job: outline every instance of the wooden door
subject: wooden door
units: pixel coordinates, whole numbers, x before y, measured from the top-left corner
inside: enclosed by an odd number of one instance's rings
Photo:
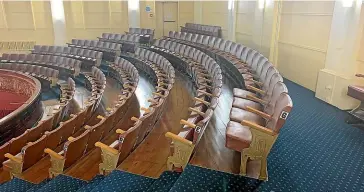
[[[178,3],[176,2],[164,2],[162,3],[163,11],[163,18],[162,16],[163,22],[163,35],[167,36],[170,30],[171,31],[178,31]]]

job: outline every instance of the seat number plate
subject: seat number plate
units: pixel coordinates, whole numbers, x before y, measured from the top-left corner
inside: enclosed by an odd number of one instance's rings
[[[280,118],[286,120],[289,114],[288,112],[284,111],[283,110],[280,116]]]

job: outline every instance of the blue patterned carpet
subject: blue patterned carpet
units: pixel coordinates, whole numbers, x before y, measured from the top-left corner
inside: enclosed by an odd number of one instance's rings
[[[289,93],[293,100],[294,106],[288,121],[283,128],[278,139],[272,149],[269,157],[268,164],[269,181],[261,184],[258,191],[364,191],[364,131],[354,127],[345,123],[346,113],[314,97],[314,93],[290,81],[285,80]]]

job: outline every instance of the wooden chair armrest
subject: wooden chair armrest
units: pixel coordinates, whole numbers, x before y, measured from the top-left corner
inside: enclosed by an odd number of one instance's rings
[[[207,81],[205,82],[209,82],[209,83],[213,81],[210,79],[208,79],[203,77],[200,79]]]
[[[252,122],[245,120],[244,119],[241,123],[242,125],[247,126],[251,128],[259,131],[273,136],[274,135],[276,135],[276,133],[271,130],[267,128]]]
[[[9,153],[6,153],[4,156],[9,159],[15,162],[20,164],[21,162],[22,164],[22,159],[18,157],[14,156]]]
[[[156,89],[159,90],[167,91],[168,89],[161,87],[157,86]]]
[[[107,106],[106,111],[110,111],[108,112],[112,111],[112,108],[108,107]]]
[[[157,92],[153,92],[152,94],[160,97],[164,97],[164,95]]]
[[[92,127],[88,125],[85,125],[84,128],[87,129],[91,129]]]
[[[247,89],[250,90],[252,90],[260,94],[265,94],[265,91],[262,90],[252,86],[248,85],[247,84]]]
[[[153,99],[148,99],[147,101],[153,104],[157,104],[158,102]]]
[[[118,134],[122,134],[126,132],[127,131],[125,131],[121,129],[117,129],[116,132]]]
[[[205,113],[198,110],[194,108],[190,107],[189,108],[188,110],[196,113],[202,116],[206,115],[205,114]]]
[[[127,84],[122,85],[124,86],[122,87],[127,88],[135,89],[135,87],[131,85]]]
[[[169,85],[165,83],[161,81],[157,83],[159,88],[160,85],[164,85],[167,86]]]
[[[44,152],[57,159],[64,159],[64,157],[63,156],[48,148],[47,147],[44,151]]]
[[[72,141],[76,138],[73,137],[68,137],[68,141]]]
[[[148,113],[150,112],[150,109],[148,108],[141,107],[141,111],[142,110]]]
[[[210,97],[213,97],[214,95],[205,91],[201,90],[198,89],[197,91],[206,95]]]
[[[138,118],[133,116],[131,119],[132,121],[136,121],[134,122],[141,120],[139,119]]]
[[[97,118],[102,120],[106,118],[101,115],[98,115]]]
[[[192,98],[196,101],[200,102],[208,106],[210,105],[210,103],[199,98],[196,97]]]
[[[253,79],[251,79],[251,81],[260,86],[264,85],[263,84],[262,82],[257,81]]]
[[[100,142],[96,142],[95,145],[95,146],[103,149],[116,155],[118,154],[118,150],[117,150],[113,148],[112,148],[105,144]]]
[[[256,97],[252,95],[247,95],[247,99],[249,99],[256,102],[263,104],[263,105],[267,105],[268,103],[268,102],[262,99]]]
[[[185,120],[181,119],[180,122],[180,124],[185,125],[191,128],[195,128],[196,126],[196,125]]]
[[[165,135],[165,137],[170,138],[173,140],[179,141],[180,142],[191,146],[192,144],[193,146],[192,142],[173,133],[169,132],[168,131]]]
[[[200,83],[199,85],[203,86],[207,88],[212,89],[212,86],[206,84]]]
[[[271,119],[271,115],[268,114],[253,108],[249,106],[247,106],[246,110],[253,113],[258,115],[268,120]]]
[[[74,114],[70,114],[70,117],[75,117],[77,115]]]

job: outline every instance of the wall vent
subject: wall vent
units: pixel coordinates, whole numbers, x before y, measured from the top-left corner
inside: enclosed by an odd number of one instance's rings
[[[7,42],[3,41],[0,41],[0,51],[17,51],[32,50],[34,46],[37,43],[34,41],[11,41]]]

